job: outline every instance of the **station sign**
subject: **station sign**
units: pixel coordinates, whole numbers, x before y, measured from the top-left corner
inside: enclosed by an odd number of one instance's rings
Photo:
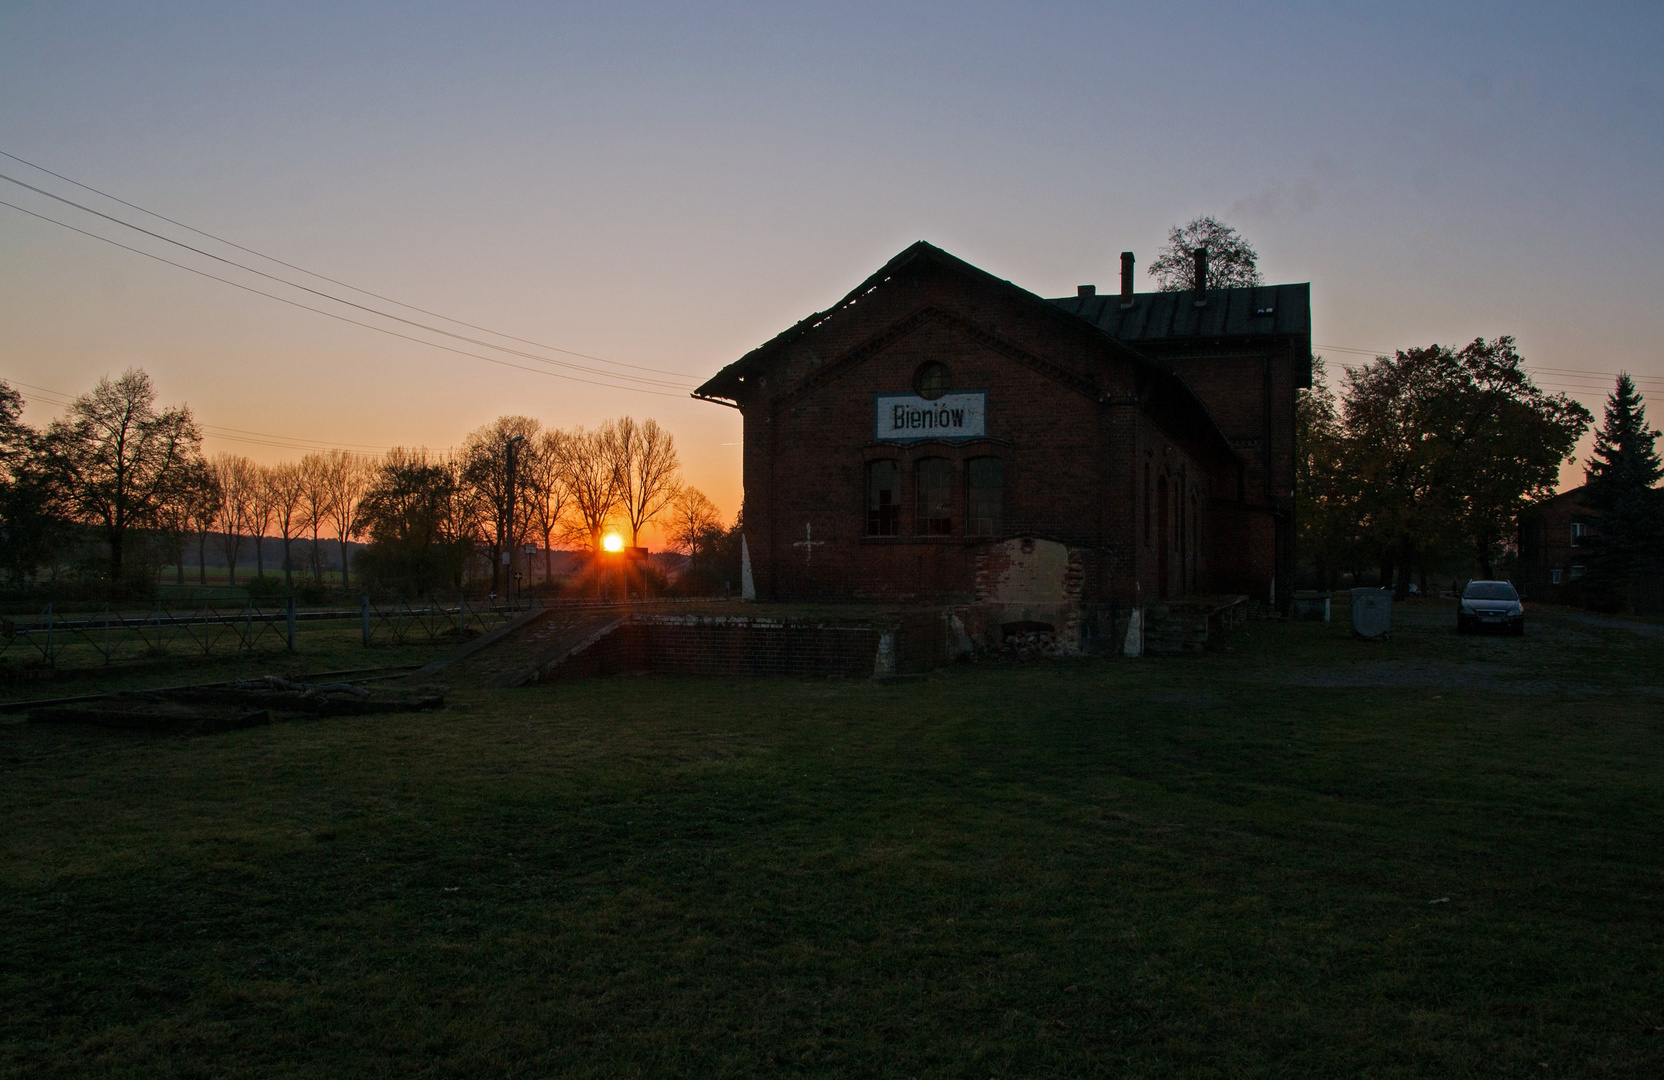
[[[876,394],[875,439],[881,441],[913,441],[929,439],[965,439],[986,437],[986,390],[945,394],[933,400],[914,394]]]

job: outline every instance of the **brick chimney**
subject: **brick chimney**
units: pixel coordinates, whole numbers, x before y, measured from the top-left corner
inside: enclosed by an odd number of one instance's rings
[[[1134,273],[1135,257],[1133,252],[1129,251],[1121,252],[1120,305],[1123,309],[1131,308],[1134,304]]]
[[[1091,297],[1096,295],[1096,285],[1083,284],[1078,286],[1078,296],[1082,298]]]
[[[1207,303],[1206,294],[1208,286],[1208,252],[1204,245],[1192,251],[1194,264],[1195,306],[1203,306]]]

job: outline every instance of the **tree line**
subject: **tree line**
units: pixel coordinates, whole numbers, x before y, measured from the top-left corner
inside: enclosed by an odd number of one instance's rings
[[[1405,596],[1418,572],[1466,566],[1488,579],[1501,575],[1514,555],[1521,513],[1556,492],[1561,467],[1592,422],[1590,411],[1564,394],[1548,394],[1533,384],[1510,336],[1479,339],[1457,348],[1436,345],[1403,350],[1344,372],[1338,388],[1329,385],[1321,357],[1315,360],[1313,388],[1302,392],[1297,411],[1297,515],[1300,549],[1327,588],[1342,571],[1360,579],[1367,570],[1378,570],[1380,582]],[[1615,415],[1612,401],[1587,472],[1591,501],[1633,507],[1631,526],[1614,518],[1605,531],[1611,573],[1632,573],[1644,566],[1631,556],[1622,568],[1616,566],[1616,551],[1658,550],[1658,472],[1631,469],[1622,485],[1602,481],[1616,458],[1631,455],[1647,432],[1632,381],[1625,374],[1613,394],[1624,401]]]
[[[23,397],[0,381],[0,565],[14,584],[75,563],[117,593],[144,592],[166,565],[184,585],[186,554],[196,554],[198,582],[205,585],[209,550],[223,557],[231,584],[251,560],[255,581],[268,584],[264,538],[280,541],[283,588],[324,587],[326,549],[338,548],[342,587],[371,584],[413,596],[476,583],[503,590],[506,554],[529,542],[542,548],[544,583],[555,580],[552,549],[565,544],[593,556],[614,529],[638,547],[643,531],[656,524],[691,560],[690,573],[711,576],[738,540],[707,497],[684,481],[672,435],[653,420],[616,419],[592,429],[547,429],[531,418],[507,415],[471,433],[458,450],[394,449],[378,459],[337,451],[310,453],[294,461],[265,466],[235,454],[203,455],[202,432],[188,406],[161,407],[148,375],[135,368],[73,400],[63,415],[39,431],[22,422]]]

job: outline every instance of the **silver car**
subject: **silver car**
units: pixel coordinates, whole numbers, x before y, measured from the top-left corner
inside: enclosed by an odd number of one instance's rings
[[[1524,634],[1524,610],[1518,593],[1512,584],[1506,581],[1487,581],[1477,580],[1467,583],[1458,602],[1457,633],[1469,633],[1482,629],[1504,630],[1516,636]]]

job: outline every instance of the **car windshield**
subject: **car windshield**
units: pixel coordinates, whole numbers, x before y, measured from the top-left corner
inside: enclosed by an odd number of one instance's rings
[[[1518,594],[1512,586],[1505,582],[1475,582],[1468,585],[1464,594],[1465,599],[1491,600],[1502,601],[1518,601]]]

